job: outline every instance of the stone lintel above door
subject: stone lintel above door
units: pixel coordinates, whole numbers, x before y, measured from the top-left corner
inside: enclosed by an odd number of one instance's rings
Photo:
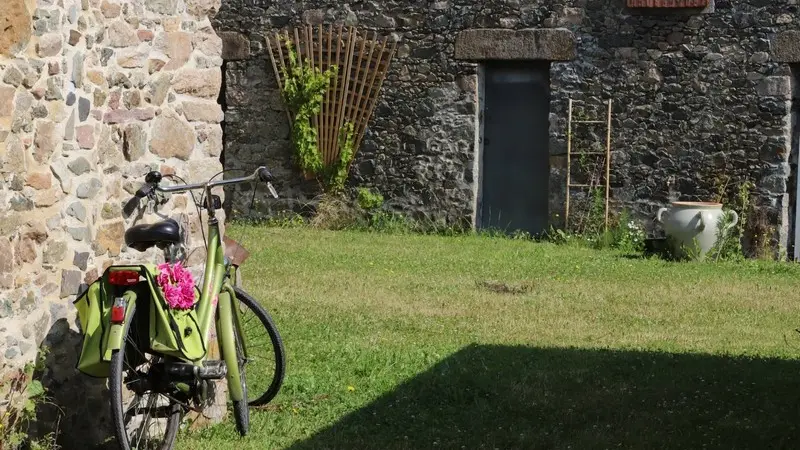
[[[486,60],[512,60],[531,61],[535,60],[556,61],[567,61],[575,59],[577,53],[575,36],[573,32],[564,28],[528,29],[518,30],[485,28],[483,29],[469,29],[461,31],[456,37],[455,50],[455,58],[461,60],[481,61]]]

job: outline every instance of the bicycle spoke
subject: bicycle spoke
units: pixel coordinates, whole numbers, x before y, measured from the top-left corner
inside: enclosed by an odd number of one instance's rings
[[[161,357],[142,352],[137,344],[142,341],[137,338],[136,328],[129,322],[126,326],[124,344],[112,357],[112,370],[110,379],[112,395],[112,413],[118,443],[123,450],[153,449],[160,450],[171,447],[181,417],[177,404],[160,390],[164,388],[153,378],[152,370]]]
[[[248,396],[248,402],[252,407],[266,404],[276,395],[282,383],[284,371],[284,352],[281,341],[274,324],[268,314],[258,302],[240,289],[235,288],[236,296],[242,326],[240,330],[247,349],[246,368],[246,377]]]
[[[138,450],[138,444],[143,441],[142,440],[142,436],[148,425],[150,420],[149,421],[149,416],[145,410],[144,419],[144,423],[140,428],[140,432],[138,437],[135,442],[136,442],[136,447]],[[152,401],[152,397],[151,396],[148,402],[148,407],[149,407]]]
[[[148,397],[145,408],[138,407],[140,402],[137,400],[137,407],[133,409],[133,414],[125,414],[129,418],[140,417],[140,422],[132,422],[128,428],[132,448],[136,449],[141,448],[146,448],[151,439],[163,436],[166,427],[159,429],[155,434],[150,432],[151,426],[159,426],[168,415],[167,413],[162,417],[154,412],[163,411],[164,408],[157,405],[158,400],[158,396],[150,394]],[[139,447],[142,443],[146,447]],[[136,397],[141,400],[141,395]]]

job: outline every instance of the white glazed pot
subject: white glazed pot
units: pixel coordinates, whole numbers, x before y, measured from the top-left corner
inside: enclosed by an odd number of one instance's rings
[[[704,257],[709,250],[713,248],[718,238],[718,224],[724,213],[721,203],[699,202],[672,202],[670,208],[662,208],[658,211],[656,220],[663,225],[665,232],[672,240],[677,254],[685,256],[690,255],[700,258]],[[725,227],[725,233],[738,222],[738,214],[734,211],[730,211],[733,221]]]

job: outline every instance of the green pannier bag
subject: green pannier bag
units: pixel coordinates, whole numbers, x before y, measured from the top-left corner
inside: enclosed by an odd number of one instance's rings
[[[109,272],[119,268],[127,269],[131,267],[127,266],[111,266],[84,291],[78,295],[73,304],[76,308],[83,340],[81,350],[76,367],[79,371],[92,377],[107,378],[109,374],[111,354],[108,350],[109,343],[112,333],[111,312],[114,300],[119,295],[125,295],[130,299],[143,298],[143,294],[149,296],[149,292],[145,285],[147,281],[141,281],[133,285],[123,286],[115,286],[109,282]],[[127,296],[126,292],[132,292],[134,296]]]
[[[191,309],[183,310],[174,309],[169,306],[162,290],[156,280],[158,269],[154,266],[147,266],[143,274],[147,278],[150,288],[150,325],[149,338],[150,348],[153,352],[191,361],[197,361],[206,355],[206,344],[200,328],[197,316],[197,303],[199,292],[195,285],[195,303]]]
[[[93,377],[106,378],[109,374],[109,362],[103,359],[110,329],[110,321],[111,303],[105,300],[109,298],[103,291],[106,287],[100,277],[87,288],[73,303],[76,308],[83,339],[81,352],[76,367],[81,372]]]
[[[135,285],[114,287],[108,281],[108,274],[115,266],[109,267],[104,274],[90,285],[73,303],[76,308],[83,340],[81,352],[76,367],[80,372],[93,377],[105,378],[109,377],[110,357],[105,360],[111,326],[110,317],[115,295],[129,290],[136,292],[138,317],[144,317],[141,313],[148,312],[149,340],[140,344],[149,345],[149,349],[139,349],[151,353],[166,355],[190,361],[200,360],[206,353],[206,345],[198,324],[196,307],[199,290],[195,287],[195,306],[187,310],[178,310],[170,308],[156,280],[157,268],[153,265],[144,265],[138,266],[124,265],[126,270],[137,270],[145,279]],[[145,297],[149,297],[147,304],[143,304]]]

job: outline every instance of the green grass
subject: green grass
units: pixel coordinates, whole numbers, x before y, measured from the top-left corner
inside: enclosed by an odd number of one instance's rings
[[[246,288],[270,310],[285,340],[288,363],[284,388],[268,408],[251,413],[251,435],[238,439],[231,418],[224,423],[179,438],[178,449],[257,449],[586,448],[799,448],[797,417],[800,412],[800,336],[793,330],[800,325],[800,266],[765,262],[727,263],[677,263],[629,258],[620,254],[573,247],[473,236],[446,237],[243,227],[228,230],[253,253],[243,267]],[[497,292],[505,285],[522,293]]]

